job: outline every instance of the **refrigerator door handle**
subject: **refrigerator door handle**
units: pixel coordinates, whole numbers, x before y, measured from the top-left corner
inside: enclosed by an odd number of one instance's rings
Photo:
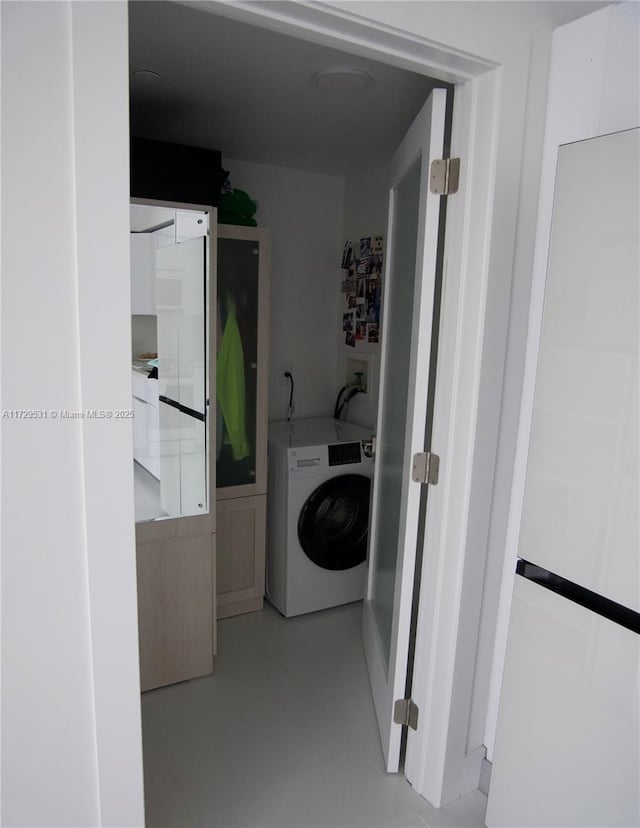
[[[159,401],[179,410],[180,412],[204,422],[206,421],[206,417],[204,413],[195,410],[163,395],[159,395]]]
[[[640,635],[640,613],[583,587],[524,559],[518,559],[516,567],[516,574],[562,596],[567,599]]]

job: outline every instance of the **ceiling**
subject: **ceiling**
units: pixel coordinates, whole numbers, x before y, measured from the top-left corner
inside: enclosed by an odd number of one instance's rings
[[[178,4],[147,0],[129,3],[131,131],[133,135],[220,150],[225,157],[334,174],[373,168],[387,162],[434,85],[443,84],[410,72]],[[375,82],[360,91],[318,88],[311,80],[316,71],[335,67],[351,67],[368,73]],[[136,79],[135,70],[148,70],[158,73],[162,80]]]

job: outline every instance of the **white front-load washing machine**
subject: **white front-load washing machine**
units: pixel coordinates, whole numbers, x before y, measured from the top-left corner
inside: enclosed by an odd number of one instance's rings
[[[370,488],[374,461],[363,454],[361,441],[372,436],[369,430],[338,420],[323,418],[269,423],[268,534],[266,592],[268,600],[287,618],[363,599],[365,590],[367,541],[368,537]]]

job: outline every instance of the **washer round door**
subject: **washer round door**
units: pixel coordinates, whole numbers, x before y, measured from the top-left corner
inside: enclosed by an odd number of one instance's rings
[[[362,475],[350,474],[331,478],[320,485],[309,497],[301,509],[298,521],[298,536],[301,547],[311,561],[322,568],[335,571],[350,569],[362,563],[366,559],[370,490],[370,478]]]

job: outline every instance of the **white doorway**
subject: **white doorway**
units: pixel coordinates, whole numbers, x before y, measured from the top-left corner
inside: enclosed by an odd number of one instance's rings
[[[143,699],[146,783],[149,818],[158,821],[164,812],[201,824],[207,821],[249,825],[268,824],[318,825],[396,824],[428,815],[431,824],[450,819],[455,810],[439,815],[402,779],[385,775],[387,770],[398,771],[401,727],[396,728],[395,756],[389,761],[382,756],[360,637],[363,608],[358,604],[301,618],[284,620],[268,606],[262,614],[219,621],[218,654],[213,676],[196,681],[194,686],[169,688],[145,695]],[[396,351],[404,327],[423,337],[420,352],[423,364],[411,361],[414,374],[429,369],[434,294],[436,246],[440,208],[439,199],[433,194],[427,220],[429,233],[416,232],[425,210],[418,196],[408,234],[395,233],[393,269],[403,269],[405,246],[412,251],[411,278],[418,296],[425,295],[421,314],[413,314],[414,290],[402,291],[406,304],[391,341]],[[446,92],[437,89],[411,128],[394,169],[399,173],[423,153],[412,192],[425,191],[419,180],[428,178],[430,156],[443,150]],[[482,824],[483,800],[480,794],[461,806],[478,827]],[[413,417],[415,437],[424,436],[427,399],[426,389]],[[423,151],[425,118],[433,124],[430,150]],[[299,780],[300,791],[274,800],[274,791],[293,789]],[[431,261],[431,272],[421,285],[422,260]],[[412,339],[409,335],[406,352],[395,354],[400,361],[409,361]],[[412,589],[408,581],[404,610],[410,609]],[[404,687],[406,666],[398,666],[399,681]],[[314,773],[323,776],[320,783],[313,781]],[[413,558],[407,566],[413,572]]]
[[[449,361],[448,367],[452,372],[454,367],[452,363],[455,340],[461,333],[471,339],[475,329],[465,325],[462,331],[462,322],[459,316],[459,302],[461,283],[454,280],[450,287],[448,295],[448,303],[443,310],[453,325],[450,329],[451,335],[443,350]],[[420,618],[418,627],[422,626],[422,631],[417,634],[428,637],[418,649],[420,655],[425,656],[430,643],[429,638],[435,628],[431,626],[434,603],[432,599],[426,606]],[[457,110],[458,129],[464,133],[465,119],[472,117],[471,102],[469,96],[470,90],[461,86],[460,89],[462,101]],[[442,403],[439,415],[439,421],[443,427],[441,437],[446,437],[448,432],[453,431],[444,415],[444,411],[453,404],[453,387],[449,382],[442,396]],[[408,776],[411,772],[411,757],[415,755],[415,749],[423,744],[429,725],[429,719],[425,723],[423,719],[422,729],[409,739],[409,764],[407,768]],[[458,417],[458,424],[465,432],[464,436],[468,440],[471,436],[468,429],[472,429],[472,409],[468,410],[469,419],[464,423],[464,418]],[[451,253],[449,264],[460,265],[463,251],[457,250]],[[424,680],[422,688],[423,692],[427,692],[426,688],[429,684],[426,673],[422,672],[417,675],[417,687],[420,691],[420,680]],[[475,309],[477,316],[475,322],[477,326],[481,324],[483,307],[480,303]],[[431,566],[434,572],[438,565],[434,560],[427,557],[425,561],[425,566]],[[493,91],[489,83],[485,83],[484,91],[489,101]],[[479,777],[479,762],[482,757],[479,752],[473,758]],[[468,466],[461,466],[459,472],[468,477],[470,470]],[[412,782],[420,789],[416,773],[417,767],[414,767]],[[437,519],[435,524],[430,530],[430,534],[437,533],[442,527],[437,525]],[[433,589],[434,579],[430,578],[427,582],[427,589]],[[459,461],[468,463],[468,457],[461,457]],[[439,72],[446,75],[447,79],[452,79],[451,74]],[[440,802],[439,796],[433,796],[434,801]],[[453,504],[453,508],[460,508],[461,504]],[[443,609],[444,613],[451,612],[450,608]],[[380,53],[376,52],[377,58],[383,58]],[[479,369],[477,363],[475,367],[476,373]],[[464,699],[462,703],[468,703],[468,699]],[[481,98],[482,94],[475,90]],[[470,389],[466,388],[466,392],[470,393]],[[463,216],[458,216],[459,222]],[[441,510],[438,516],[442,517]],[[487,174],[486,169],[482,173]],[[458,256],[458,262],[454,261]]]

